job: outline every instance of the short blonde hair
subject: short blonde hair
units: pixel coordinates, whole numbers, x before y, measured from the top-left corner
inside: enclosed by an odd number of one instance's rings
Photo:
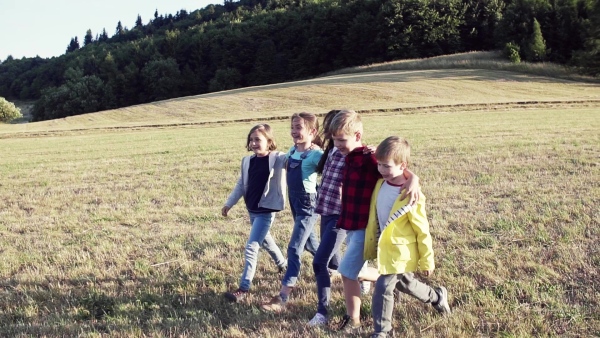
[[[329,133],[334,136],[342,134],[351,135],[358,133],[362,134],[363,130],[363,125],[359,114],[352,110],[341,110],[334,116],[329,126]]]
[[[393,160],[395,164],[399,164],[403,162],[408,164],[410,156],[410,146],[407,140],[403,138],[396,136],[390,136],[381,142],[377,148],[375,154],[376,159],[383,162]]]

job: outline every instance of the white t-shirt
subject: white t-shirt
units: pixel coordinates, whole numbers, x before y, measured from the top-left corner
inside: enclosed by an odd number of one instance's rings
[[[399,196],[402,188],[401,184],[400,186],[391,184],[386,181],[384,181],[377,195],[376,208],[378,220],[381,232],[385,229],[388,220],[394,203]]]

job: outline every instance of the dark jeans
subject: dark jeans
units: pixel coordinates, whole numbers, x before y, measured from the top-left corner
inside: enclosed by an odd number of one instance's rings
[[[322,235],[321,241],[313,260],[313,268],[317,283],[318,307],[317,312],[327,317],[327,308],[330,302],[330,297],[331,281],[328,269],[328,265],[334,256],[339,254],[340,248],[346,236],[346,231],[335,227],[338,219],[340,215],[330,215],[328,216],[322,216],[321,219]]]

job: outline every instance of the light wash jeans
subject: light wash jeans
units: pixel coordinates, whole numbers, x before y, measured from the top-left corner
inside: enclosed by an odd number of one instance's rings
[[[251,231],[245,249],[245,263],[244,270],[241,277],[239,289],[247,291],[250,287],[255,274],[258,258],[259,250],[261,246],[266,250],[278,267],[282,267],[286,265],[286,261],[281,251],[274,240],[269,231],[275,217],[275,212],[267,213],[254,213],[250,212]]]
[[[293,287],[296,285],[300,273],[301,263],[301,255],[305,249],[314,256],[319,245],[319,241],[314,229],[318,214],[314,213],[316,201],[316,193],[306,193],[302,191],[297,191],[289,190],[289,198],[291,210],[294,219],[294,226],[287,251],[288,267],[282,281],[282,286]]]

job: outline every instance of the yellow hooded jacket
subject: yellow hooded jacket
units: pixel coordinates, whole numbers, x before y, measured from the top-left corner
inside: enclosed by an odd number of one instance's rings
[[[421,194],[417,205],[413,207],[408,206],[408,197],[403,200],[397,199],[394,203],[387,222],[388,224],[381,234],[377,216],[376,205],[377,197],[384,180],[380,179],[377,183],[371,199],[369,217],[365,235],[364,256],[365,260],[377,259],[378,272],[383,275],[398,274],[417,271],[430,271],[434,269],[434,255],[431,236],[429,232],[429,225],[425,210],[425,196]]]

